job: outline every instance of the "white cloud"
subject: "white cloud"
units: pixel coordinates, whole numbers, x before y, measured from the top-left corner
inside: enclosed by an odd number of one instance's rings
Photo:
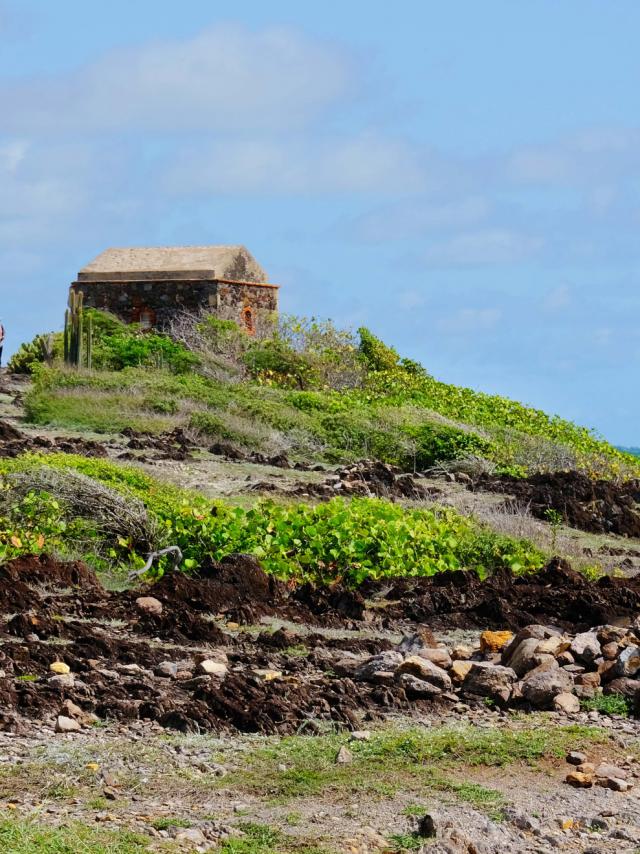
[[[450,315],[439,320],[437,326],[440,332],[456,335],[469,334],[477,334],[493,330],[501,321],[503,314],[501,309],[492,307],[484,308],[462,308]]]
[[[175,165],[169,168],[164,184],[175,194],[248,193],[292,194],[312,192],[319,194],[341,192],[417,192],[424,183],[421,167],[410,147],[401,141],[364,133],[357,136],[323,138],[265,138],[248,141],[244,140],[215,142],[182,151]]]
[[[173,133],[208,130],[231,134],[244,130],[303,127],[326,108],[334,105],[352,91],[353,78],[349,61],[343,51],[286,28],[270,28],[256,32],[242,26],[229,24],[209,28],[189,39],[159,42],[112,51],[89,65],[64,75],[8,84],[0,87],[0,107],[4,129],[20,133],[41,130],[57,133],[73,130],[80,132],[152,130]]]
[[[530,258],[538,253],[543,247],[544,243],[541,238],[508,230],[504,228],[490,228],[459,234],[432,245],[423,253],[422,259],[432,266],[464,266],[497,265],[515,263]]]
[[[486,198],[474,195],[437,201],[426,199],[411,201],[404,200],[402,203],[371,212],[359,217],[349,228],[359,239],[376,242],[380,240],[402,240],[419,236],[425,237],[435,230],[453,228],[464,228],[486,220],[491,211],[491,206]],[[429,176],[425,180],[429,182]]]

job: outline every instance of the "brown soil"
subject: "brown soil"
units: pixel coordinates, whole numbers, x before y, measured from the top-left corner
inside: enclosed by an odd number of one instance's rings
[[[14,458],[28,451],[54,451],[81,455],[89,457],[97,457],[104,458],[108,456],[107,449],[101,443],[80,438],[63,438],[59,437],[52,439],[42,436],[30,436],[20,431],[7,422],[0,420],[0,457]]]
[[[321,624],[362,629],[480,626],[513,629],[534,621],[584,628],[640,610],[640,581],[607,578],[593,585],[558,560],[535,578],[517,579],[504,572],[482,583],[473,573],[449,573],[430,579],[397,581],[391,588],[371,584],[359,591],[303,587],[293,590],[267,576],[252,556],[234,555],[219,563],[209,563],[195,576],[172,573],[135,591],[107,592],[85,564],[59,562],[50,557],[24,557],[2,566],[0,575],[0,727],[19,730],[21,718],[51,718],[66,698],[103,718],[150,719],[177,729],[282,733],[314,728],[323,720],[351,728],[394,711],[420,712],[429,702],[408,697],[400,685],[373,685],[352,681],[348,656],[355,654],[371,655],[390,647],[389,641],[375,636],[351,638],[310,635],[283,629],[271,634],[223,631],[224,620],[247,625],[266,615],[293,620],[305,626]],[[198,673],[197,662],[205,657],[227,657],[229,672],[224,682]],[[58,659],[67,663],[76,680],[72,686],[50,682],[50,664]],[[135,602],[139,595],[153,596],[163,604],[158,617],[140,611]],[[181,672],[178,678],[156,673],[159,663],[173,661]],[[378,598],[377,607],[368,609],[365,597]],[[259,670],[277,672],[272,680]]]
[[[640,479],[620,483],[604,480],[593,480],[580,472],[572,471],[533,475],[527,478],[517,478],[506,475],[479,478],[469,487],[474,490],[505,493],[513,496],[519,504],[528,506],[533,516],[547,520],[547,511],[551,509],[559,513],[566,524],[584,531],[602,534],[615,534],[640,538]]]

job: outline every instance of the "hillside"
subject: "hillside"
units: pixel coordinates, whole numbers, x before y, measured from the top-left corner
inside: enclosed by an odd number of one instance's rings
[[[12,812],[0,824],[0,841],[8,851],[171,852],[217,851],[223,854],[399,854],[406,851],[529,851],[544,837],[556,850],[581,851],[586,838],[617,846],[634,805],[639,701],[636,616],[640,608],[640,461],[577,425],[509,400],[441,383],[363,329],[356,335],[316,321],[290,319],[254,338],[214,319],[186,318],[169,335],[142,333],[94,311],[91,349],[79,366],[64,363],[61,338],[45,336],[23,347],[0,380],[0,745],[9,760],[0,768],[0,796]],[[562,760],[571,751],[585,754],[577,772]],[[622,810],[610,816],[614,794]],[[586,816],[567,826],[567,816]]]

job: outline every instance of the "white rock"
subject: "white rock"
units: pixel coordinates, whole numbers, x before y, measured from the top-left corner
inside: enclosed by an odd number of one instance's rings
[[[227,665],[211,659],[205,659],[198,664],[198,672],[202,674],[221,677],[226,675],[228,670]]]
[[[56,718],[55,731],[58,733],[68,733],[80,731],[81,727],[80,723],[72,718],[61,715]]]

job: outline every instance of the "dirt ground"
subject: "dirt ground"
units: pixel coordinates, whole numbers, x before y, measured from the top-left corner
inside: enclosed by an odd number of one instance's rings
[[[321,500],[334,493],[379,494],[380,485],[406,504],[448,503],[510,533],[558,544],[558,551],[584,562],[602,561],[616,575],[591,584],[558,559],[534,580],[518,580],[505,573],[484,584],[463,573],[363,587],[360,591],[288,589],[269,578],[245,555],[201,568],[199,578],[168,574],[160,583],[127,590],[107,590],[83,564],[25,558],[0,568],[0,818],[33,821],[44,827],[82,826],[136,832],[156,851],[220,851],[224,854],[392,852],[640,852],[640,782],[624,793],[602,787],[574,788],[566,784],[568,751],[582,751],[587,761],[615,763],[631,782],[640,780],[640,723],[634,718],[590,710],[566,714],[532,711],[524,702],[503,710],[447,692],[436,700],[413,696],[396,683],[378,684],[354,679],[354,667],[371,656],[393,650],[406,638],[430,631],[436,643],[476,645],[480,631],[541,623],[574,632],[604,623],[629,624],[640,613],[640,541],[566,512],[580,528],[552,529],[537,516],[535,483],[524,496],[509,483],[473,485],[452,479],[418,477],[419,495],[398,473],[287,469],[281,460],[232,459],[196,446],[179,431],[156,441],[137,436],[92,436],[30,429],[21,421],[20,382],[0,388],[0,420],[10,427],[0,439],[4,454],[47,447],[138,462],[156,475],[209,495],[247,503],[262,495]],[[577,484],[575,501],[593,505],[599,496],[581,496]]]

